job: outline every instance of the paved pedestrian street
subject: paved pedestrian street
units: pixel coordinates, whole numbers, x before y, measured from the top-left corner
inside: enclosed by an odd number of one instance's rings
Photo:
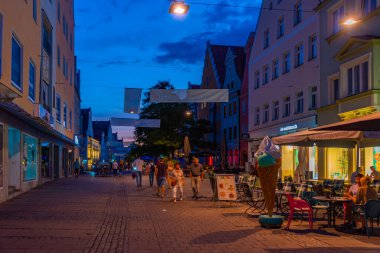
[[[190,181],[185,182],[185,199],[176,203],[170,202],[171,191],[163,200],[156,196],[156,188],[147,187],[147,177],[143,177],[143,187],[137,189],[130,176],[102,178],[86,176],[78,179],[74,178],[51,182],[0,205],[0,252],[168,252],[172,253],[183,252],[268,252],[272,253],[289,252],[380,252],[380,236],[375,236],[368,239],[367,236],[343,234],[333,230],[307,230],[307,222],[292,221],[292,230],[276,229],[264,229],[259,226],[257,219],[244,214],[244,204],[217,203],[210,201],[211,191],[208,180],[202,183],[202,197],[197,202],[191,199]]]

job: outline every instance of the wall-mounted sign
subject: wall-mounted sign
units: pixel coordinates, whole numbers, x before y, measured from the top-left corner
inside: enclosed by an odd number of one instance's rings
[[[284,132],[298,129],[298,125],[296,124],[291,125],[285,126],[280,128],[280,132]]]
[[[74,136],[74,141],[75,145],[79,145],[79,139],[77,135]]]

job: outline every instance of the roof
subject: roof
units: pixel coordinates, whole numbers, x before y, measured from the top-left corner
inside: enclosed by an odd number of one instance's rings
[[[93,121],[92,124],[93,128],[93,132],[94,138],[100,141],[102,133],[104,133],[105,136],[108,136],[109,132],[110,127],[111,129],[111,122],[109,121]]]
[[[83,136],[87,135],[87,131],[89,123],[91,108],[86,108],[88,109],[81,109],[82,126],[81,132]]]
[[[225,66],[225,60],[228,49],[231,46],[219,45],[213,45],[209,44],[210,49],[211,49],[213,61],[216,67],[216,70],[219,77],[220,83],[223,84],[225,79],[225,75],[226,71]]]
[[[9,102],[0,102],[0,109],[1,109],[11,114],[15,117],[25,122],[32,127],[36,129],[41,130],[40,131],[53,136],[67,143],[74,145],[74,141],[63,134],[54,129],[53,127],[42,119],[38,117],[33,116],[24,110],[16,104]]]
[[[240,79],[241,80],[242,80],[244,75],[246,58],[245,47],[231,47],[231,48],[234,53],[236,57],[235,59],[235,63],[236,71]]]

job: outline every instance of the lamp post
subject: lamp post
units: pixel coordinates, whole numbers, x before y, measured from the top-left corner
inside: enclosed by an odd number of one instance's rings
[[[189,5],[182,1],[173,0],[171,3],[169,10],[170,15],[171,14],[180,15],[184,15],[188,13],[189,9]]]

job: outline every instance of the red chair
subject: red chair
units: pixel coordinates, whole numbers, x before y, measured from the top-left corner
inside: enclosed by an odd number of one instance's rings
[[[291,221],[295,212],[299,212],[302,214],[307,211],[308,215],[309,226],[311,230],[313,226],[313,211],[311,207],[307,201],[301,199],[297,199],[293,198],[293,196],[289,194],[286,194],[287,199],[289,204],[290,212],[289,214],[288,221],[286,229],[289,229]]]

